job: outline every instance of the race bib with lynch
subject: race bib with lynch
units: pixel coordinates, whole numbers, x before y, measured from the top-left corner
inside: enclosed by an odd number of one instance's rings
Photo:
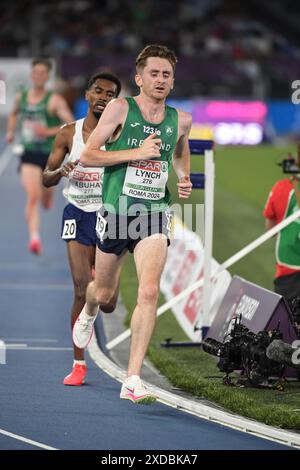
[[[168,178],[168,161],[140,160],[138,161],[133,161],[128,163],[123,188],[123,194],[133,197],[150,200],[159,200],[164,198],[166,185]]]

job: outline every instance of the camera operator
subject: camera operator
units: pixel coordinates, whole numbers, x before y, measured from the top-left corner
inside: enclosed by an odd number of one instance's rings
[[[288,300],[300,296],[300,220],[298,219],[291,223],[277,235],[276,250],[276,270],[274,282],[274,288],[275,292],[283,296]],[[279,181],[273,186],[264,209],[263,214],[266,220],[265,225],[268,230],[296,211],[300,206],[300,171],[299,167],[300,161],[300,145],[298,145],[298,154],[295,159],[290,156],[281,163],[284,173],[290,173],[290,176]]]

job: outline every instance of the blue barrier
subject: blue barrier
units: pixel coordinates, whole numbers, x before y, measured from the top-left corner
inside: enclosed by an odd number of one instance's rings
[[[205,150],[212,150],[213,148],[214,142],[211,140],[206,140],[190,139],[189,141],[189,145],[190,151],[192,155],[204,155]],[[190,179],[193,185],[193,189],[204,189],[205,187],[205,174],[203,173],[191,173],[190,175]]]
[[[190,179],[193,186],[193,189],[204,189],[205,187],[205,174],[203,173],[190,173]]]
[[[214,142],[211,140],[204,140],[193,139],[189,140],[189,145],[191,154],[193,154],[204,155],[205,150],[212,150],[213,148]]]

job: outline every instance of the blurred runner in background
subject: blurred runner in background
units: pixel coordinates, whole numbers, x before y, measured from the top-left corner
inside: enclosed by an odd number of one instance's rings
[[[21,142],[23,149],[20,166],[21,181],[26,193],[25,217],[28,225],[29,237],[28,249],[33,253],[41,254],[39,203],[41,202],[45,209],[49,209],[53,203],[53,188],[42,188],[42,173],[44,169],[56,135],[62,123],[73,121],[73,116],[64,98],[60,95],[46,88],[52,63],[46,59],[34,59],[32,63],[31,79],[32,85],[29,89],[17,94],[13,108],[8,117],[6,139],[7,144],[13,142],[19,115],[21,120]]]

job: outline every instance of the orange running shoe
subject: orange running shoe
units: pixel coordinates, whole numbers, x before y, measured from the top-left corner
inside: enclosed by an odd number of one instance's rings
[[[84,365],[79,364],[75,364],[73,368],[71,373],[65,377],[63,383],[64,385],[75,386],[79,386],[84,384],[84,380],[87,372],[87,367]]]
[[[40,255],[42,250],[42,247],[40,239],[34,238],[32,239],[31,239],[28,245],[28,250],[33,253],[37,255]]]

